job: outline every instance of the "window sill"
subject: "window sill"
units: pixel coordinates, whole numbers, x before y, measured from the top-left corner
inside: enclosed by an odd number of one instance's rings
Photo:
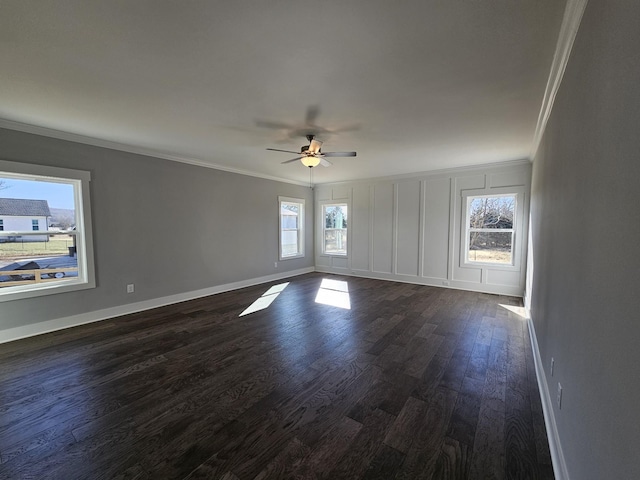
[[[12,291],[0,291],[0,302],[4,302],[31,298],[48,295],[58,294],[87,289],[95,288],[95,284],[91,282],[67,282],[64,284],[59,284],[51,283],[36,287],[31,286],[30,284],[28,288],[21,287]]]
[[[282,257],[279,257],[279,261],[284,261],[294,259],[306,258],[305,257],[304,253],[299,255],[294,255]]]

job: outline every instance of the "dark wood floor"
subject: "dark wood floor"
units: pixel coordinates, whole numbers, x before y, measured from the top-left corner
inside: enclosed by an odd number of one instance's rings
[[[271,285],[258,286],[6,344],[0,346],[0,479],[7,479],[252,479],[283,478],[372,479],[550,479],[553,475],[526,323],[501,305],[520,305],[517,298],[315,273],[289,279],[290,283],[269,308],[239,318],[239,314]],[[324,277],[348,282],[351,310],[313,302]]]

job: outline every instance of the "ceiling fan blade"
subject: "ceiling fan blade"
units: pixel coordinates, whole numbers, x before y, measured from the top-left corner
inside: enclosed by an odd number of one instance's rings
[[[320,112],[320,107],[316,105],[312,105],[307,108],[306,116],[305,120],[307,125],[314,125],[317,118]]]
[[[266,128],[276,129],[280,130],[284,130],[293,128],[291,125],[280,122],[271,121],[265,120],[255,120],[256,126]]]
[[[310,143],[308,151],[314,153],[312,154],[316,154],[320,151],[322,144],[320,141],[313,139]]]
[[[352,125],[348,125],[341,127],[333,128],[326,130],[331,134],[339,134],[345,132],[350,132],[357,131],[361,129],[361,125],[359,124],[350,124]]]
[[[328,167],[333,165],[333,163],[328,160],[324,158],[321,158],[320,161],[320,165],[322,165],[324,167]]]
[[[304,157],[298,157],[282,162],[280,163],[282,164],[286,164],[294,162],[299,160],[303,158]]]
[[[288,153],[299,154],[300,152],[286,150],[270,148],[265,149],[271,151],[283,152]]]
[[[324,157],[354,157],[356,156],[356,152],[323,152]]]

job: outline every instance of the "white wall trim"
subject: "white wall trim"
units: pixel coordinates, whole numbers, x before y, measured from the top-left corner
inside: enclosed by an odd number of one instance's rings
[[[556,480],[570,480],[565,459],[562,450],[559,436],[554,414],[553,405],[543,367],[534,326],[529,310],[526,310],[527,314],[527,320],[533,353],[536,374],[541,400],[553,467]]]
[[[169,160],[192,165],[224,171],[237,174],[308,187],[308,183],[268,175],[240,169],[233,168],[209,162],[204,160],[161,151],[146,147],[132,145],[49,128],[45,127],[22,123],[0,118],[0,128],[11,130],[53,138],[119,151]]]
[[[541,108],[539,115],[533,140],[530,158],[534,160],[552,110],[556,95],[560,87],[583,14],[587,4],[588,0],[567,0],[566,6],[552,63],[550,72],[545,91]]]
[[[42,334],[103,320],[182,302],[247,287],[291,277],[316,271],[314,267],[306,268],[259,277],[197,290],[129,304],[94,311],[14,328],[0,330],[0,344]]]

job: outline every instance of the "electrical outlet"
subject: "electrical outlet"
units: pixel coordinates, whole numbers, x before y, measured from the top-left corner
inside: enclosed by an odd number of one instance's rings
[[[278,262],[274,262],[274,268],[277,268],[278,266]]]
[[[134,293],[134,284],[127,284],[126,289],[128,294],[133,293]]]
[[[550,366],[550,376],[553,377],[554,373],[554,359],[552,356]]]
[[[445,286],[449,286],[449,282],[448,280],[444,280],[443,282],[442,280],[442,284]]]
[[[561,409],[562,399],[562,387],[560,383],[558,383],[557,398],[557,403],[558,409]]]

